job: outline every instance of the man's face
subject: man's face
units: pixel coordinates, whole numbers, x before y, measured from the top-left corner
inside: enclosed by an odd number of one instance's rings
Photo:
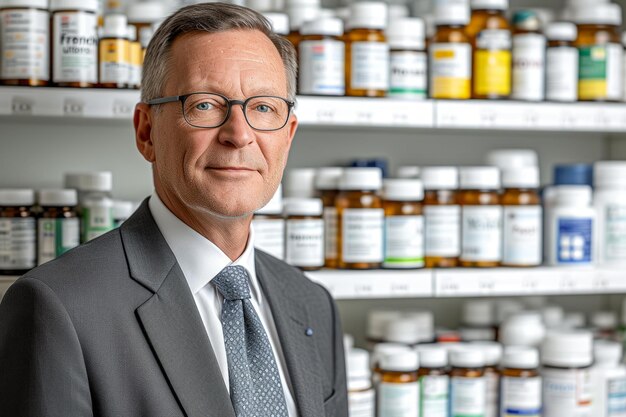
[[[153,113],[151,135],[154,148],[153,168],[156,188],[189,209],[223,217],[238,217],[248,215],[266,204],[272,196],[280,182],[297,124],[295,116],[291,115],[288,124],[281,130],[268,132],[256,131],[246,123],[241,105],[233,105],[229,121],[217,128],[205,129],[192,127],[184,120],[180,102],[161,105],[158,114]],[[285,71],[280,55],[270,40],[260,32],[248,30],[208,34],[199,32],[184,35],[174,41],[172,46],[168,80],[163,91],[164,96],[188,94],[194,92],[207,92],[218,93],[230,99],[244,100],[254,95],[272,95],[287,98],[287,84]]]

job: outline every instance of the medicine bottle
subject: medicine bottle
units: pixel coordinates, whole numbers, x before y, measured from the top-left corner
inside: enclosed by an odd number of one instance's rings
[[[508,6],[508,0],[471,0],[472,13],[470,22],[467,27],[466,31],[472,42],[473,50],[473,78],[472,99],[497,99],[508,98],[511,92],[511,33],[506,14]]]
[[[346,84],[346,96],[385,97],[389,88],[389,46],[384,32],[387,25],[387,4],[379,2],[359,2],[350,5],[351,14],[348,24],[348,30],[345,36],[346,46],[346,63],[345,68]]]
[[[543,217],[540,197],[537,192],[539,185],[539,168],[530,167],[508,169],[502,170],[502,182],[504,193],[501,198],[503,209],[503,257],[502,266],[522,267],[539,266],[542,262],[542,240],[543,236],[542,229]]]
[[[384,212],[382,200],[378,194],[382,185],[382,171],[378,168],[345,168],[340,179],[339,186],[340,191],[336,199],[336,205],[338,220],[338,237],[337,241],[338,255],[338,267],[344,269],[366,269],[379,268],[383,262]]]
[[[486,412],[486,380],[484,376],[484,358],[483,354],[480,350],[466,346],[462,346],[453,349],[450,353],[450,363],[452,367],[450,374],[450,417],[480,416],[484,416]]]
[[[143,64],[143,57],[141,45],[137,38],[137,31],[136,27],[132,25],[127,25],[127,31],[129,43],[127,61],[129,65],[128,87],[134,89],[140,88],[141,82],[141,76]]]
[[[373,371],[373,379],[374,385],[377,389],[380,382],[382,370],[381,365],[381,361],[383,356],[390,354],[401,352],[412,351],[407,345],[394,343],[387,343],[385,342],[374,345],[371,358],[371,368]]]
[[[594,4],[577,9],[575,20],[578,26],[578,36],[575,42],[579,52],[579,67],[578,100],[583,101],[620,101],[622,97],[622,81],[623,50],[619,28],[622,22],[622,14],[621,7],[617,4],[610,4]]]
[[[302,39],[301,28],[307,22],[312,21],[318,18],[321,5],[319,0],[289,0],[287,4],[287,13],[290,27],[289,34],[285,36],[293,45],[297,54],[299,51],[299,44]]]
[[[459,255],[460,257],[461,210],[458,200],[458,169],[454,167],[425,167],[422,171],[422,179],[425,191],[424,203],[425,233],[425,268],[431,268],[457,267]]]
[[[98,8],[98,0],[50,0],[52,36],[51,48],[52,62],[52,81],[56,86],[65,87],[95,87],[98,82],[98,50],[97,19],[96,12]]]
[[[460,261],[460,265],[464,267],[494,267],[499,266],[502,259],[502,209],[498,192],[500,187],[500,171],[495,167],[466,167],[460,169],[460,190],[459,201],[462,208],[462,239]]]
[[[614,341],[600,340],[594,340],[594,364],[591,368],[592,404],[592,411],[590,415],[600,417],[607,417],[618,416],[626,411],[626,367],[622,362],[622,347],[620,343]]]
[[[381,310],[376,309],[368,311],[366,338],[368,350],[374,350],[376,346],[384,342],[385,330],[390,322],[399,319],[403,316],[403,313],[395,310]]]
[[[25,189],[0,189],[0,228],[1,232],[0,237],[0,275],[22,275],[36,266],[36,220],[32,208],[35,202],[34,190]]]
[[[114,227],[116,228],[121,226],[133,213],[135,208],[134,204],[130,201],[114,200],[113,205],[113,213]]]
[[[436,342],[434,319],[434,315],[432,311],[424,310],[411,310],[403,312],[404,317],[409,318],[414,322],[418,332],[418,344],[430,344]]]
[[[470,19],[468,4],[456,3],[436,4],[435,17],[436,32],[429,42],[429,59],[430,69],[429,92],[431,98],[440,99],[469,99],[471,95],[472,49],[471,42],[464,30]]]
[[[398,98],[419,99],[425,99],[427,95],[427,55],[425,49],[425,28],[423,19],[406,17],[392,20],[387,32],[390,51],[390,73],[389,96]]]
[[[510,316],[504,320],[499,329],[498,340],[505,346],[519,346],[538,347],[545,336],[546,330],[541,314],[535,311],[524,311]]]
[[[39,204],[43,210],[38,220],[38,266],[52,260],[80,244],[80,221],[76,209],[78,202],[76,190],[66,189],[60,190],[48,189],[39,191]]]
[[[448,363],[448,353],[446,349],[440,346],[434,345],[419,345],[418,349],[420,368],[418,372],[418,376],[420,384],[420,398],[419,415],[425,417],[447,417],[448,413],[450,396],[449,386]]]
[[[573,45],[577,37],[577,28],[573,23],[565,22],[555,22],[548,25],[545,32],[548,41],[546,57],[546,99],[550,101],[567,102],[573,102],[578,100],[578,49]]]
[[[541,22],[535,11],[529,10],[519,10],[513,16],[513,66],[512,79],[513,84],[511,97],[516,100],[541,101],[545,99],[545,67],[546,39],[541,30]]]
[[[337,211],[335,205],[335,199],[338,194],[339,178],[341,177],[343,169],[339,167],[324,167],[317,170],[315,180],[315,186],[320,195],[323,205],[325,261],[324,266],[327,268],[337,268],[337,239],[338,235],[337,222]]]
[[[505,349],[502,363],[501,378],[501,416],[506,416],[521,415],[531,417],[541,417],[542,409],[542,379],[539,370],[539,355],[537,349],[532,347],[512,346]]]
[[[419,325],[417,321],[410,317],[404,316],[396,320],[389,322],[385,329],[384,336],[383,336],[385,343],[389,343],[405,345],[408,347],[414,347],[420,342],[421,338]]]
[[[49,80],[50,21],[47,0],[2,0],[0,4],[0,57],[0,83],[6,85],[45,86]]]
[[[252,224],[254,232],[254,243],[255,247],[272,255],[280,260],[284,260],[285,256],[285,220],[282,215],[283,209],[282,187],[280,184],[275,193],[269,202],[263,207],[255,212],[253,216]]]
[[[343,96],[345,92],[345,45],[341,38],[343,34],[343,22],[337,18],[320,18],[303,24],[301,31],[302,37],[299,43],[299,93],[303,95],[320,95]]]
[[[294,168],[296,169],[291,169],[286,172],[283,179],[283,184],[284,194],[286,198],[313,198],[317,197],[317,191],[315,187],[316,169],[312,168]]]
[[[542,344],[541,357],[543,366],[541,372],[543,379],[543,417],[584,416],[592,416],[592,390],[590,368],[593,362],[593,342],[591,333],[584,331],[549,331]]]
[[[364,417],[374,417],[375,413],[375,391],[372,387],[369,355],[366,350],[353,348],[347,351],[347,361],[348,408],[349,416]]]
[[[128,23],[136,27],[138,39],[142,48],[142,55],[145,55],[145,51],[153,35],[153,30],[152,25],[156,22],[163,20],[168,14],[162,2],[156,1],[144,1],[140,2],[133,2],[128,6],[127,13]]]
[[[283,13],[268,12],[264,12],[263,15],[270,23],[274,33],[284,36],[288,35],[290,31],[289,22],[289,18],[287,14]]]
[[[412,417],[419,416],[419,383],[418,376],[419,362],[417,352],[409,350],[403,352],[391,353],[383,355],[381,362],[381,379],[378,388],[378,417]]]
[[[384,200],[383,205],[385,213],[385,254],[383,267],[394,269],[420,268],[424,267],[424,219],[421,202],[424,196],[423,186],[421,180],[413,179],[386,179],[384,183]]]
[[[298,199],[292,198],[285,201],[286,230],[285,245],[285,261],[291,265],[298,267],[304,270],[317,270],[324,266],[324,240],[323,207],[321,199]]]
[[[81,210],[82,220],[82,244],[96,238],[106,233],[114,228],[113,211],[113,201],[111,197],[112,185],[112,176],[111,172],[95,172],[82,175],[79,180],[79,202]]]
[[[484,374],[486,389],[486,400],[485,417],[499,417],[500,393],[500,366],[503,354],[503,348],[501,344],[497,342],[483,341],[478,341],[471,344],[472,348],[477,348],[483,353],[485,366],[484,370]]]
[[[597,262],[603,265],[626,266],[626,161],[599,161],[594,164],[594,203],[597,213],[597,228],[598,232],[597,246]]]
[[[488,300],[471,300],[463,304],[462,326],[459,330],[463,341],[467,342],[476,341],[493,341],[497,339],[496,330],[496,323],[495,312],[493,303]]]
[[[125,15],[109,15],[104,17],[104,24],[102,36],[99,42],[99,83],[100,87],[109,88],[125,88],[129,85],[130,63],[129,59],[130,53],[130,45],[128,37],[127,20]]]

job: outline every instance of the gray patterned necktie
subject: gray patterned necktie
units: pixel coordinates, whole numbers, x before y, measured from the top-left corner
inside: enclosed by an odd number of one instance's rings
[[[250,291],[248,281],[248,273],[243,266],[227,266],[212,281],[224,299],[221,317],[228,364],[230,392],[231,399],[237,417],[289,417],[278,370],[269,340],[261,322],[250,300]]]

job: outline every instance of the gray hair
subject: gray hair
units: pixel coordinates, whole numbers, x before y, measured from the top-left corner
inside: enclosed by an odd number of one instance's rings
[[[296,90],[297,62],[295,49],[291,43],[283,37],[273,33],[270,22],[261,14],[251,9],[235,5],[223,3],[202,3],[182,8],[167,18],[159,27],[154,34],[147,48],[143,68],[141,91],[141,99],[143,103],[162,96],[162,89],[166,82],[169,72],[171,53],[171,46],[175,39],[184,34],[192,32],[200,32],[213,33],[234,30],[256,30],[261,32],[269,38],[278,51],[282,59],[286,73],[288,99],[295,100]]]

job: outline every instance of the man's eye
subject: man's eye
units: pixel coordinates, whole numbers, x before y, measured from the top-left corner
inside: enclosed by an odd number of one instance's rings
[[[194,107],[198,110],[209,110],[213,108],[213,107],[210,103],[206,102],[201,102],[203,103],[199,103]]]
[[[255,107],[255,110],[263,113],[267,113],[271,112],[272,108],[271,110],[270,106],[262,104],[260,104]]]

